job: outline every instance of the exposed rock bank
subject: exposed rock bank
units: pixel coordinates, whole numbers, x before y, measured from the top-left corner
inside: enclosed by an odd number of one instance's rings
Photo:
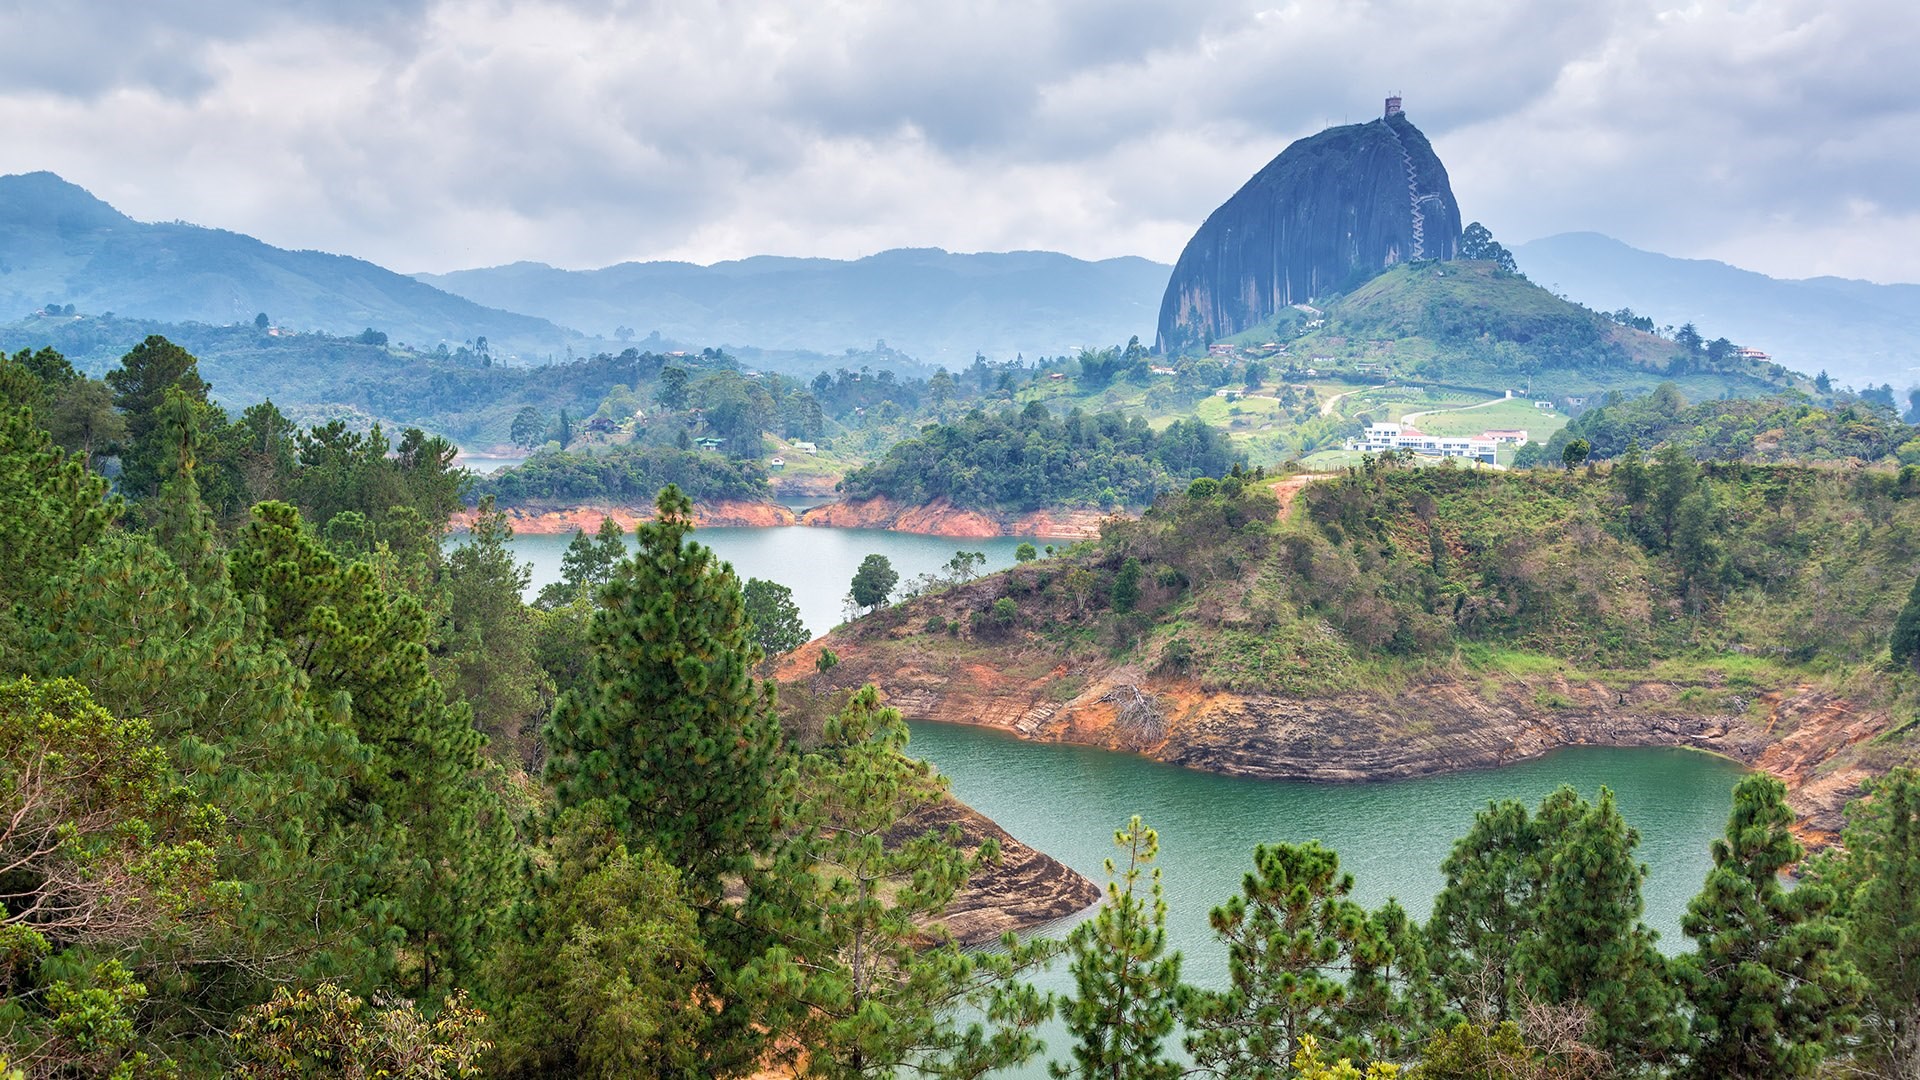
[[[1331,782],[1397,779],[1510,764],[1574,745],[1687,747],[1719,754],[1780,776],[1788,785],[1804,839],[1820,845],[1838,834],[1843,806],[1875,770],[1861,760],[1863,744],[1892,725],[1886,713],[1853,711],[1848,701],[1806,685],[1747,698],[1656,681],[1491,684],[1458,678],[1436,678],[1395,693],[1349,693],[1316,698],[1210,691],[1189,680],[1149,675],[1130,668],[1087,670],[916,656],[900,642],[867,643],[834,637],[810,645],[784,660],[780,677],[851,686],[871,681],[908,718],[1001,727],[1028,739],[1074,742],[1139,753],[1167,762],[1230,775]],[[810,674],[822,644],[834,648],[841,662],[825,675]]]
[[[1111,515],[1095,510],[1046,510],[1017,514],[993,513],[959,508],[942,499],[923,506],[905,506],[883,496],[870,499],[834,503],[808,509],[800,517],[801,523],[814,526],[884,529],[921,534],[966,538],[1015,536],[1048,539],[1082,540],[1097,537],[1101,523]]]
[[[504,511],[517,535],[563,535],[583,530],[590,534],[599,528],[603,518],[610,517],[625,529],[631,530],[637,524],[653,520],[656,515],[653,506],[604,506],[587,505],[560,509],[508,508]],[[695,503],[693,516],[696,527],[767,527],[796,525],[799,517],[790,509],[777,503],[724,500]],[[470,509],[454,514],[450,526],[457,530],[471,527],[478,513]]]
[[[1026,930],[1077,913],[1099,901],[1102,891],[1090,880],[1049,856],[1022,843],[981,813],[951,798],[921,811],[899,832],[917,834],[959,823],[965,847],[972,851],[988,838],[998,839],[1001,851],[1000,860],[978,871],[949,907],[944,921],[957,940],[967,945],[997,941],[1005,932]]]

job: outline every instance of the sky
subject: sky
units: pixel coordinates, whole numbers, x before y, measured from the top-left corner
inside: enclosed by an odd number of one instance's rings
[[[447,0],[81,0],[57,4],[0,3],[0,173],[51,169],[142,220],[183,220],[252,234],[276,245],[353,254],[405,271],[441,271],[529,259],[579,269],[633,259],[723,260],[762,253],[847,258],[905,245],[963,251],[1050,249],[1092,259],[1132,254],[1171,263],[1205,216],[1290,142],[1333,124],[1370,120],[1395,91],[1448,167],[1463,214],[1510,244],[1554,233],[1594,229],[1655,252],[1723,260],[1771,274],[1920,282],[1920,104],[1906,72],[1920,52],[1920,5],[1908,0],[1766,0],[1678,5],[1649,0],[1516,3],[1512,0],[1311,0],[1277,5],[1220,0],[1117,0],[574,2]]]

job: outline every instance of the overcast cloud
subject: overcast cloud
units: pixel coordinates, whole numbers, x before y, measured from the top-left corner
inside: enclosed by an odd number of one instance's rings
[[[1273,6],[1218,0],[989,0],[980,3],[782,2],[295,2],[150,2],[0,7],[0,173],[52,169],[140,219],[180,219],[250,233],[277,245],[341,251],[405,270],[445,270],[527,259],[577,268],[651,257],[708,261],[764,253],[850,257],[905,245],[965,251],[1044,247],[1091,258],[1133,254],[1171,262],[1203,217],[1289,142],[1331,123],[1369,119],[1395,90],[1448,166],[1463,212],[1510,242],[1586,228],[1669,254],[1719,258],[1777,275],[1920,281],[1920,112],[1905,74],[1920,51],[1920,5],[1907,0],[1762,0],[1674,7],[1644,0],[1519,4],[1506,0],[1309,0]]]

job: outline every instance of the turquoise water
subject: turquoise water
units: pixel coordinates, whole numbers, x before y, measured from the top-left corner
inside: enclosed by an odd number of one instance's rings
[[[1613,788],[1626,819],[1640,832],[1639,858],[1649,866],[1645,917],[1669,952],[1686,948],[1678,920],[1709,870],[1709,842],[1724,829],[1732,788],[1745,770],[1732,762],[1686,750],[1573,748],[1510,767],[1414,780],[1345,785],[1290,783],[1213,775],[1095,748],[1024,741],[996,729],[916,722],[910,751],[934,764],[950,780],[955,794],[1018,837],[1104,885],[1103,860],[1113,854],[1112,835],[1136,812],[1159,831],[1171,946],[1184,952],[1188,981],[1217,985],[1224,981],[1224,954],[1206,925],[1207,912],[1237,890],[1258,842],[1318,840],[1337,851],[1356,882],[1355,897],[1369,907],[1396,896],[1415,918],[1425,919],[1441,881],[1438,864],[1487,801],[1514,796],[1532,805],[1560,783],[1570,783],[1591,799],[1602,784]],[[865,554],[885,553],[905,579],[937,568],[961,548],[986,552],[989,570],[1011,565],[1018,539],[967,541],[879,531],[793,527],[768,529],[702,529],[694,537],[715,549],[742,577],[759,576],[790,586],[809,628],[820,634],[841,620],[840,601]],[[534,589],[557,577],[560,556],[571,537],[527,537],[512,542],[520,557],[534,564]],[[1041,984],[1062,993],[1072,988],[1063,966],[1057,966]],[[1053,1054],[1066,1056],[1064,1031],[1056,1026],[1046,1034]],[[1042,1076],[1045,1066],[1034,1066],[1009,1076]],[[1064,934],[1072,919],[1046,930]]]
[[[844,620],[842,605],[855,571],[867,554],[885,554],[899,574],[902,586],[919,574],[937,571],[960,550],[984,552],[987,572],[1013,565],[1019,538],[960,539],[877,530],[793,526],[769,528],[707,528],[696,530],[692,537],[732,564],[741,581],[754,576],[789,586],[804,623],[815,637],[825,633]],[[572,537],[568,536],[516,536],[511,543],[518,557],[533,566],[532,592],[559,578],[561,558]],[[1042,549],[1046,542],[1034,541]]]
[[[1571,748],[1510,767],[1413,780],[1345,785],[1306,784],[1218,776],[1090,747],[1026,742],[996,729],[924,722],[913,724],[910,752],[931,762],[951,781],[954,794],[1024,840],[1105,886],[1102,862],[1116,853],[1111,836],[1136,812],[1159,832],[1162,882],[1168,907],[1168,948],[1182,951],[1184,980],[1213,987],[1226,985],[1225,954],[1207,925],[1207,912],[1238,891],[1256,843],[1317,840],[1337,851],[1355,881],[1354,898],[1371,908],[1392,896],[1423,921],[1442,882],[1438,864],[1488,800],[1515,797],[1532,804],[1563,782],[1593,798],[1602,784],[1613,788],[1622,811],[1642,837],[1637,856],[1648,866],[1645,919],[1668,952],[1685,950],[1678,920],[1710,868],[1709,843],[1724,830],[1733,787],[1745,770],[1736,764],[1697,752],[1673,749]],[[1071,994],[1073,982],[1058,962],[1035,983],[1056,993]],[[1042,1032],[1052,1054],[1065,1061],[1069,1039],[1056,1022]],[[1002,1075],[1044,1077],[1043,1062]],[[1043,928],[1048,935],[1063,936],[1077,917]]]

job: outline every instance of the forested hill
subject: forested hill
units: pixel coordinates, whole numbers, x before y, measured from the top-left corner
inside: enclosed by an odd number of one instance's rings
[[[128,351],[151,336],[163,336],[195,354],[204,377],[212,384],[212,398],[235,411],[269,399],[292,416],[314,420],[340,418],[361,427],[376,421],[393,426],[418,426],[470,446],[507,443],[514,414],[529,406],[551,416],[564,409],[579,417],[590,414],[615,385],[636,386],[656,377],[666,364],[695,371],[733,368],[732,359],[697,353],[670,357],[632,349],[535,367],[499,364],[484,342],[416,351],[382,341],[380,335],[270,334],[252,325],[173,324],[114,315],[32,319],[0,328],[0,351],[53,347],[82,371],[104,374]]]
[[[898,249],[850,261],[764,256],[706,266],[674,262],[626,263],[595,270],[567,271],[532,262],[419,277],[424,281],[485,304],[538,314],[591,333],[609,336],[622,326],[688,341],[839,354],[849,348],[870,348],[878,339],[927,363],[959,369],[981,352],[996,360],[1068,353],[1082,346],[1098,347],[1149,333],[1168,266],[1132,256],[1091,262],[1052,252],[951,253],[936,249]]]
[[[288,329],[350,335],[370,327],[423,350],[486,337],[501,355],[544,356],[561,352],[580,336],[543,319],[488,307],[362,260],[320,252],[283,250],[242,234],[187,224],[138,222],[50,172],[0,176],[0,319],[14,319],[50,305],[170,322],[249,323],[259,314]]]
[[[1586,397],[1612,390],[1648,389],[1671,380],[1691,399],[1760,395],[1795,389],[1812,390],[1812,380],[1771,362],[1742,359],[1729,344],[1709,350],[1700,342],[1678,342],[1632,327],[1563,299],[1490,261],[1461,260],[1397,266],[1325,306],[1324,325],[1302,333],[1297,313],[1291,323],[1299,337],[1288,346],[1296,364],[1312,363],[1315,357],[1381,365],[1403,381],[1427,381],[1486,388],[1528,388],[1536,397]],[[1713,338],[1716,329],[1703,325],[1699,334]],[[1274,332],[1263,327],[1244,339]]]
[[[1800,394],[1750,399],[1712,400],[1689,405],[1675,387],[1667,383],[1644,397],[1607,401],[1577,418],[1544,448],[1544,461],[1559,461],[1563,446],[1572,439],[1585,439],[1594,458],[1614,458],[1637,447],[1645,451],[1672,444],[1697,459],[1777,463],[1830,463],[1846,461],[1908,465],[1920,464],[1920,430],[1902,421],[1889,401],[1844,396],[1838,401],[1822,403]]]
[[[1138,507],[1195,477],[1222,473],[1233,463],[1234,454],[1226,435],[1198,420],[1178,420],[1157,434],[1142,418],[1108,413],[1091,415],[1076,409],[1057,419],[1039,402],[1020,410],[974,411],[954,423],[929,425],[918,436],[896,443],[881,459],[847,474],[840,488],[852,500],[882,496],[913,506],[943,499],[963,509],[1023,512],[1056,507]]]

